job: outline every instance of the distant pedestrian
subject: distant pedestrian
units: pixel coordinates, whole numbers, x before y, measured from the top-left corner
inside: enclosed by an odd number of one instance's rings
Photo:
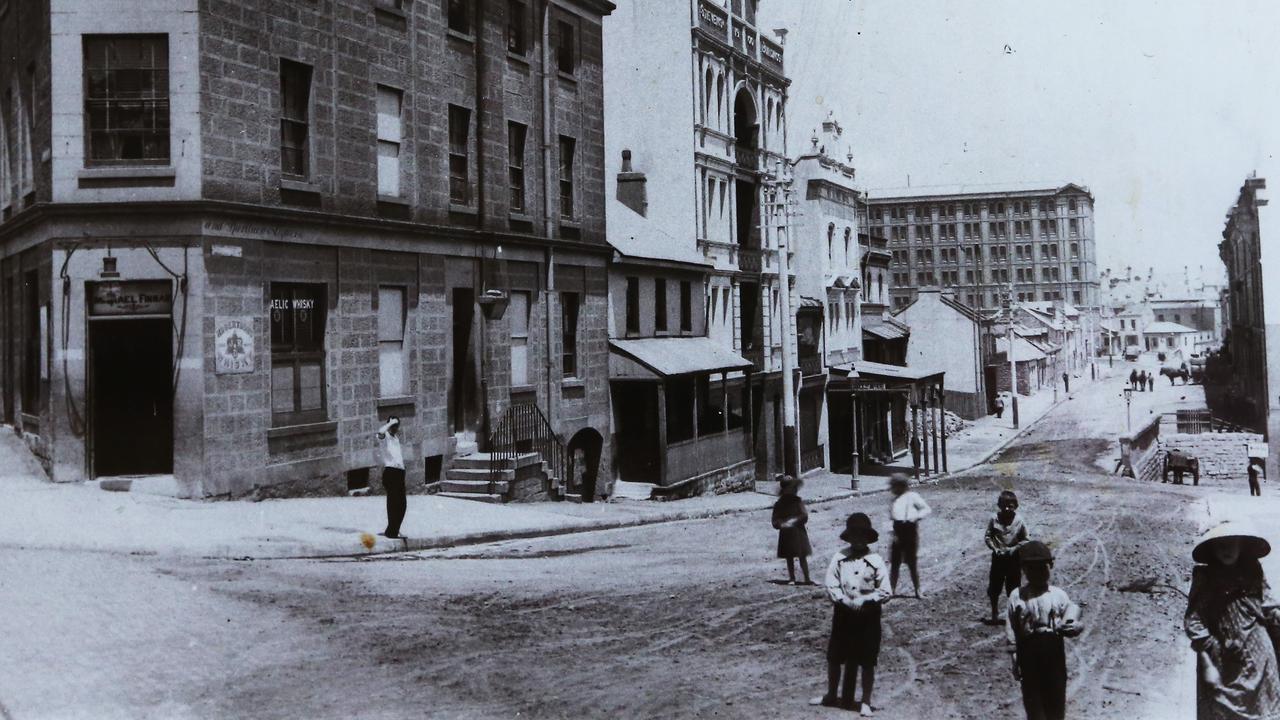
[[[891,563],[890,580],[891,588],[896,595],[901,564],[906,563],[913,584],[914,596],[918,599],[924,599],[921,592],[917,564],[919,541],[919,522],[931,513],[931,508],[917,492],[909,490],[910,480],[904,473],[894,473],[890,479],[890,490],[892,494],[890,513],[893,524],[891,547]]]
[[[997,623],[999,618],[999,600],[1002,595],[1007,596],[1021,584],[1021,572],[1016,554],[1018,549],[1029,540],[1029,532],[1023,518],[1017,514],[1019,504],[1015,492],[1008,490],[1001,492],[997,502],[997,511],[988,521],[985,536],[985,543],[992,552],[987,593],[989,598],[992,624]]]
[[[1280,674],[1277,670],[1277,657],[1270,632],[1280,627],[1280,611],[1266,581],[1259,559],[1269,554],[1270,544],[1243,525],[1227,521],[1206,532],[1192,553],[1195,561],[1184,624],[1186,633],[1197,656],[1198,673],[1197,696],[1197,719],[1202,720],[1224,720],[1231,718],[1269,719],[1280,717]]]
[[[1152,373],[1147,376],[1147,388],[1149,392],[1154,392],[1155,381],[1154,379],[1156,374]]]
[[[1005,404],[1002,395],[997,395],[995,399],[995,414],[998,419],[1002,418],[1003,413],[1005,408]]]
[[[891,598],[884,560],[868,547],[879,539],[867,514],[854,512],[846,521],[846,528],[840,536],[849,546],[833,555],[826,574],[825,589],[834,606],[831,633],[827,651],[827,693],[810,703],[855,710],[855,694],[859,669],[862,683],[861,699],[857,706],[863,718],[873,716],[871,701],[881,640],[881,606]],[[838,695],[842,668],[844,676],[843,691]]]
[[[1064,385],[1064,392],[1069,393],[1069,373],[1063,371],[1062,378]]]
[[[400,529],[407,508],[404,465],[401,446],[399,438],[400,420],[394,416],[377,431],[377,437],[381,442],[381,453],[383,465],[382,482],[386,495],[387,525],[383,535],[389,538],[401,538]]]
[[[1029,541],[1020,548],[1017,554],[1026,582],[1010,594],[1006,616],[1006,635],[1013,647],[1012,666],[1014,677],[1020,681],[1027,720],[1062,720],[1065,716],[1067,675],[1063,637],[1076,637],[1082,631],[1079,608],[1062,589],[1049,583],[1054,559],[1049,548],[1039,541]]]
[[[1248,479],[1251,496],[1260,496],[1261,492],[1259,480],[1259,474],[1265,475],[1265,467],[1262,460],[1257,458],[1249,458],[1249,463],[1247,469]]]
[[[807,560],[812,551],[806,528],[808,513],[799,494],[803,482],[799,479],[783,475],[780,484],[780,495],[772,510],[772,525],[778,532],[777,556],[786,560],[790,585],[796,585],[795,564],[797,559],[803,574],[803,585],[812,585]]]
[[[1144,370],[1139,373],[1138,380],[1138,388],[1139,392],[1143,392],[1146,390],[1147,382],[1147,374],[1145,370]]]

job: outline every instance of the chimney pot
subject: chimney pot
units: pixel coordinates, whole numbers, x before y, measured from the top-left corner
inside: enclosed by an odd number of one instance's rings
[[[632,155],[631,151],[625,148],[622,152],[622,172],[627,173],[633,172],[631,163]]]

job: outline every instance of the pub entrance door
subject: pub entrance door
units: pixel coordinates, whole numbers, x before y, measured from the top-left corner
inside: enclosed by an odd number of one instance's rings
[[[172,375],[173,331],[170,317],[136,319],[126,317],[92,318],[89,323],[91,444],[92,477],[127,475],[168,474],[173,471],[173,398]]]
[[[451,292],[451,355],[450,382],[448,398],[449,420],[453,432],[460,442],[475,442],[483,417],[479,387],[478,341],[481,330],[477,323],[476,300],[474,291],[467,287],[454,287]]]

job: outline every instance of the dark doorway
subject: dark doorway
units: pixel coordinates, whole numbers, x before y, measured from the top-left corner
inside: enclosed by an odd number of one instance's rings
[[[15,345],[14,338],[16,331],[14,305],[14,280],[9,275],[6,262],[3,295],[4,311],[3,378],[4,412],[5,421],[16,426],[15,405],[15,373],[16,359],[14,349]]]
[[[768,464],[768,430],[765,423],[765,409],[763,389],[761,384],[758,382],[751,387],[751,399],[752,407],[751,412],[752,446],[755,463],[756,478],[761,481],[770,479]]]
[[[582,502],[592,502],[596,496],[598,473],[603,445],[603,437],[593,428],[588,427],[578,431],[568,443],[567,450],[569,465],[567,472],[569,492],[578,492]]]
[[[90,328],[93,476],[104,476],[171,473],[173,469],[172,325],[170,318],[127,320],[100,320],[91,322]]]
[[[476,316],[474,291],[470,288],[453,288],[451,295],[452,335],[452,357],[449,394],[448,398],[450,423],[455,434],[472,432],[478,428],[480,415],[478,405],[479,395],[477,386],[476,349],[475,345],[477,336],[475,325]]]
[[[625,481],[640,482],[661,482],[666,479],[661,477],[661,453],[665,451],[659,444],[659,422],[665,422],[665,418],[659,418],[658,403],[659,384],[647,382],[616,382],[611,384],[617,441],[614,445],[616,454],[619,478]]]
[[[827,396],[827,405],[829,430],[828,434],[831,471],[835,473],[849,473],[851,469],[853,447],[852,408],[852,398],[851,394],[829,392]]]

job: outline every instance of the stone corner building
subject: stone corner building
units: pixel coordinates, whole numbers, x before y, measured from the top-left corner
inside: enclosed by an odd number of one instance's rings
[[[607,493],[583,459],[610,463],[603,178],[601,19],[613,6],[602,0],[499,2],[472,0],[174,0],[170,2],[35,0],[9,3],[0,21],[0,241],[0,392],[4,421],[19,430],[57,481],[171,472],[181,495],[192,497],[327,493],[363,483],[378,463],[373,431],[390,414],[404,418],[404,456],[411,484],[439,480],[458,456],[505,438],[522,453],[534,446],[510,430],[518,407],[520,431],[538,435],[561,459],[531,496]]]

